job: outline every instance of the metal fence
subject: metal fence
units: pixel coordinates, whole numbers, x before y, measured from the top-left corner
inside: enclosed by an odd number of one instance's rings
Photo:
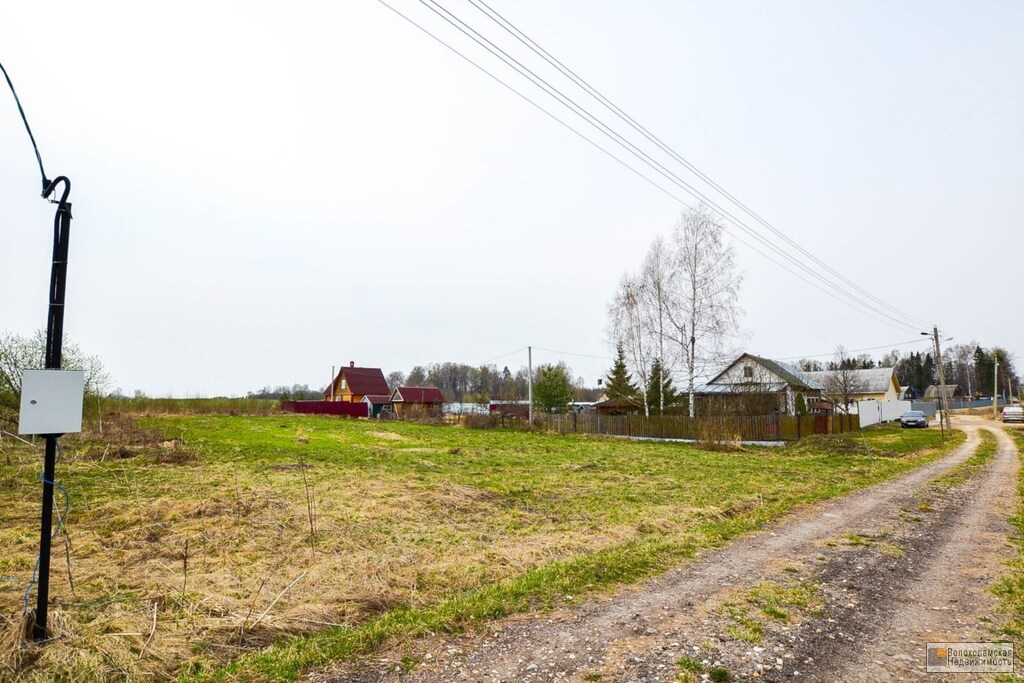
[[[630,415],[608,416],[592,413],[545,414],[537,415],[534,420],[535,428],[563,434],[576,433],[658,439],[673,439],[716,442],[739,441],[764,442],[796,440],[814,434],[841,433],[859,429],[860,424],[858,415],[807,415],[801,417],[782,415],[744,416],[712,416],[693,418],[686,416],[656,416]]]
[[[887,401],[865,400],[857,402],[857,409],[861,426],[865,427],[874,424],[894,421],[899,419],[906,412],[912,410],[912,401]]]
[[[369,404],[363,403],[352,403],[340,401],[282,401],[281,405],[282,411],[309,414],[320,414],[356,417],[369,417]]]

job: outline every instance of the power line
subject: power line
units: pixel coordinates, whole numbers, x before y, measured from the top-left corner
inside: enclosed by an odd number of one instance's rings
[[[533,348],[536,350],[542,351],[559,355],[573,356],[614,362],[614,358],[589,354],[561,351],[534,346]]]
[[[506,18],[481,0],[467,0],[475,7],[502,28],[593,97],[632,128],[684,166],[755,220],[802,253],[830,273],[878,304],[901,316],[927,324],[924,320],[909,314],[893,306],[872,294],[847,278],[783,233],[676,151],[606,97],[584,79],[538,44]]]
[[[546,109],[543,105],[523,93],[480,65],[474,60],[421,25],[416,20],[382,0],[377,1],[431,38],[459,56],[480,72],[531,105],[553,121],[557,123],[592,146],[599,152],[677,202],[685,207],[693,208],[671,190],[659,184],[607,150],[602,146]],[[724,226],[722,227],[733,239],[824,294],[885,325],[893,326],[890,322],[838,296],[834,293],[819,286],[800,273],[785,265],[748,242],[739,237],[737,233]]]
[[[493,362],[522,352],[528,350],[525,346],[510,352],[482,362],[478,365],[487,365]]]
[[[435,0],[418,0],[421,4],[482,47],[561,104],[645,164],[695,198],[713,207],[724,217],[728,217],[734,225],[777,253],[839,293],[897,324],[908,329],[915,329],[912,325],[883,311],[843,289],[770,241],[749,226],[619,134],[577,103],[506,52]],[[437,37],[420,27],[423,30],[440,41]]]
[[[43,191],[45,192],[49,182],[45,173],[39,150],[36,142],[19,99],[12,82],[2,63],[0,63],[0,71],[2,71],[6,81],[14,97],[19,114],[30,138],[37,161],[41,176]]]
[[[847,353],[855,353],[885,349],[889,349],[898,346],[900,346],[927,342],[931,343],[931,339],[915,339],[906,341],[877,346],[846,350]],[[835,356],[835,351],[829,353],[795,356],[781,358],[775,359],[780,361],[795,360]]]

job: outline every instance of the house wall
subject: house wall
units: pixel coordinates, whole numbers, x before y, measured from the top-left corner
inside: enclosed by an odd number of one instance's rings
[[[785,380],[760,364],[750,359],[745,358],[731,367],[719,378],[715,382],[715,384],[731,384],[784,382]],[[753,378],[746,376],[745,367],[752,367]]]
[[[357,403],[363,401],[364,395],[352,393],[347,380],[344,375],[343,370],[335,380],[334,385],[334,401],[339,402],[344,402]],[[328,388],[325,398],[330,402],[330,388]]]
[[[440,416],[443,411],[443,404],[431,403],[422,403],[397,401],[393,403],[397,416],[405,418],[425,417],[429,416],[433,417]]]
[[[362,395],[354,399],[343,373],[334,379],[333,386],[333,400],[337,402],[357,402],[362,400]],[[324,399],[331,401],[331,390],[329,386]]]

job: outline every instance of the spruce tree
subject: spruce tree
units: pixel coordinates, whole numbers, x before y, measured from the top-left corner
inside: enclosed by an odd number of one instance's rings
[[[628,371],[623,347],[620,343],[617,347],[617,355],[613,367],[606,379],[606,394],[609,399],[621,399],[636,404],[639,393],[639,389],[634,383]]]
[[[665,408],[676,405],[679,399],[679,395],[673,384],[670,374],[664,370],[660,359],[655,359],[652,363],[648,388],[648,400],[652,410],[661,410],[663,397]]]

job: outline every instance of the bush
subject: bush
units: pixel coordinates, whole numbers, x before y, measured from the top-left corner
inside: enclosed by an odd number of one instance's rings
[[[499,416],[494,414],[466,414],[463,419],[463,423],[466,428],[475,429],[493,429],[499,427]]]

